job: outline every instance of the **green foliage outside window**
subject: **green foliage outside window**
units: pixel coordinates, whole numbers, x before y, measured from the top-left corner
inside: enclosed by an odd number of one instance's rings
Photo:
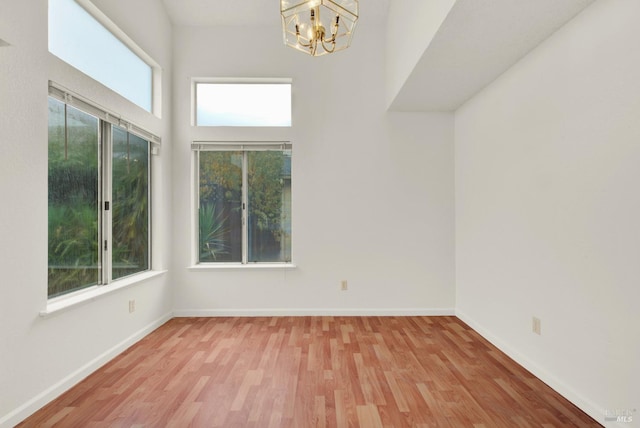
[[[48,247],[48,297],[54,297],[104,282],[102,275],[100,232],[103,227],[101,219],[102,200],[110,199],[100,194],[99,141],[100,121],[95,117],[50,98],[49,102]],[[149,188],[148,177],[149,165],[148,142],[117,127],[112,127],[112,141],[102,143],[111,145],[113,154],[111,174],[104,174],[103,180],[112,177],[111,211],[112,215],[111,228],[113,236],[101,236],[106,240],[111,240],[112,279],[117,279],[149,268]]]
[[[149,268],[148,247],[149,240],[148,233],[149,216],[148,191],[148,142],[119,128],[113,127],[112,204],[112,278],[117,279]]]
[[[290,210],[291,185],[290,172],[290,152],[279,150],[248,151],[203,151],[199,153],[199,262],[241,262],[245,252],[248,262],[289,262],[291,257],[290,233],[291,229]],[[246,225],[242,223],[243,189],[243,169],[246,164],[246,170]],[[242,249],[243,227],[247,237],[248,249]]]
[[[48,296],[51,297],[99,283],[98,214],[98,119],[67,106],[66,120],[64,103],[50,99],[49,106],[49,250]]]

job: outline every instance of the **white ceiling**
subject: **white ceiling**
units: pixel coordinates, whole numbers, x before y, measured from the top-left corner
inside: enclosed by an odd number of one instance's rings
[[[162,0],[174,25],[202,26],[215,25],[280,25],[280,0]],[[368,15],[386,16],[390,0],[363,0],[359,2],[360,17],[364,18]]]
[[[453,111],[490,83],[582,10],[596,0],[457,0],[446,19],[391,105],[393,111]]]
[[[457,0],[435,36],[390,106],[393,111],[453,111],[482,89],[595,0]],[[202,26],[217,25],[280,25],[279,0],[162,0],[174,25]],[[360,18],[365,20],[367,16],[385,17],[388,13],[390,0],[360,0]]]

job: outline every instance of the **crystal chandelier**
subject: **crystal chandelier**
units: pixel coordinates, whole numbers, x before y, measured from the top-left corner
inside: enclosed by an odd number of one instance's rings
[[[319,56],[345,49],[351,44],[351,40],[358,17],[358,0],[281,0],[281,11],[284,39],[284,44],[313,56]]]

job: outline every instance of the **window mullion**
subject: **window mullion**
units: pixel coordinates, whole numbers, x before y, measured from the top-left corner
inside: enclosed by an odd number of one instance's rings
[[[101,120],[101,134],[100,143],[102,147],[101,172],[102,181],[100,188],[101,188],[101,201],[102,223],[101,231],[102,235],[101,243],[102,263],[102,284],[109,284],[112,280],[112,222],[112,205],[111,201],[112,189],[112,126],[107,122]]]
[[[248,208],[249,210],[248,201],[248,152],[243,150],[242,155],[243,162],[242,169],[242,264],[248,264]]]
[[[195,211],[193,221],[192,235],[197,237],[192,247],[193,255],[192,259],[198,264],[200,261],[200,236],[201,232],[200,225],[200,212],[201,208],[200,191],[201,170],[200,161],[201,163],[200,150],[195,150],[194,167],[193,167],[196,172],[192,188],[194,203],[195,201]]]

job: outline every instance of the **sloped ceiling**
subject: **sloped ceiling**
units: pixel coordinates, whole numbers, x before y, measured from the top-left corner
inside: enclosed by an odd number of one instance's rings
[[[595,0],[457,0],[424,53],[390,105],[390,109],[396,111],[453,111],[494,80],[586,7]]]

